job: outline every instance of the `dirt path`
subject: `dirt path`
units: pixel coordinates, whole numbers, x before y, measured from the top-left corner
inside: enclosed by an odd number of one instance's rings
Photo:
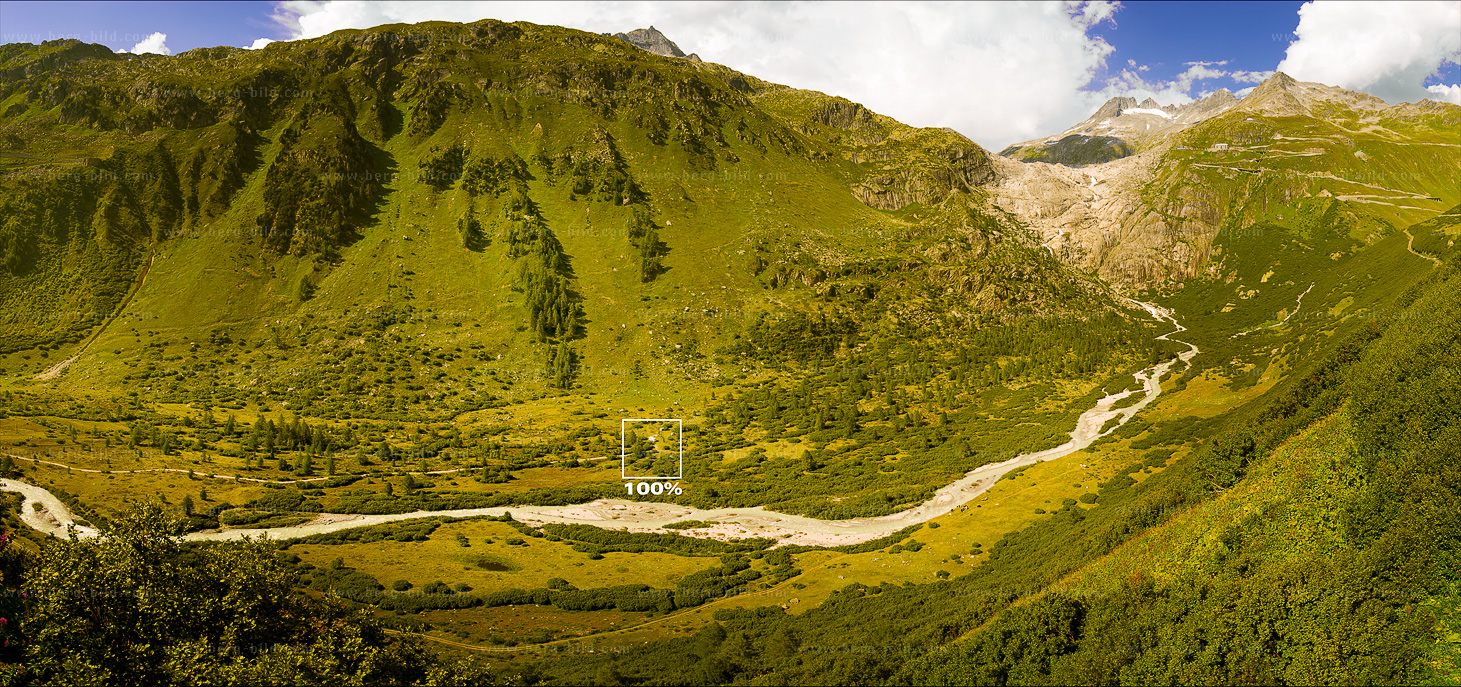
[[[98,329],[73,356],[36,375],[34,379],[42,381],[48,381],[57,377],[83,354],[93,342],[97,340],[130,303],[140,290],[156,256],[155,252],[150,254],[147,262],[138,278],[137,282],[122,303],[113,311],[113,315],[105,320]]]
[[[665,524],[688,518],[716,523],[711,527],[680,531],[683,535],[721,540],[755,537],[778,539],[778,545],[840,546],[870,541],[948,513],[981,495],[1011,470],[1075,453],[1126,422],[1161,394],[1161,380],[1179,360],[1185,364],[1199,352],[1191,343],[1179,341],[1190,348],[1177,357],[1134,374],[1142,389],[1107,395],[1081,415],[1065,444],[974,469],[962,478],[936,491],[931,499],[911,509],[890,515],[832,521],[779,513],[758,506],[704,510],[673,503],[604,499],[568,506],[521,506],[371,515],[324,514],[309,523],[287,527],[190,533],[184,539],[202,541],[237,540],[265,535],[277,539],[287,539],[397,521],[429,517],[461,517],[500,516],[510,511],[519,521],[531,523],[588,524],[621,531],[662,532]],[[57,525],[45,531],[55,534],[75,519],[57,499],[37,499]],[[1167,340],[1185,330],[1168,311],[1148,303],[1129,301],[1177,328],[1157,338]],[[10,480],[0,484],[0,489],[27,493],[26,508],[31,508],[31,495],[41,488]],[[1135,393],[1143,394],[1141,401],[1120,409],[1111,406]],[[1102,432],[1111,419],[1119,419],[1119,423]],[[166,468],[157,470],[187,472],[179,469]],[[233,476],[209,475],[230,480]]]
[[[1270,325],[1262,326],[1234,334],[1231,338],[1236,338],[1257,331],[1281,326],[1289,321],[1292,317],[1298,313],[1302,305],[1302,299],[1311,291],[1315,284],[1311,282],[1311,285],[1302,293],[1297,298],[1295,310],[1290,313],[1280,322]]]
[[[1407,246],[1408,251],[1417,256],[1430,261],[1436,266],[1440,265],[1441,261],[1434,257],[1420,253],[1413,248],[1414,237],[1407,228],[1404,232],[1408,239]]]

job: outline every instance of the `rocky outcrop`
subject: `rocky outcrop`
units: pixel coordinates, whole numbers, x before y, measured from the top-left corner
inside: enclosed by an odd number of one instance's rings
[[[845,130],[862,129],[876,124],[876,118],[870,111],[860,104],[839,98],[834,98],[819,107],[811,116],[812,120],[824,125]]]
[[[636,29],[627,33],[617,33],[612,35],[628,42],[645,51],[668,57],[686,58],[686,54],[674,43],[651,25],[646,29]],[[700,61],[697,55],[693,61]]]
[[[853,194],[866,205],[883,210],[897,210],[914,203],[936,204],[956,192],[968,193],[992,180],[995,176],[990,155],[976,144],[963,139],[964,145],[955,143],[934,149],[923,156],[911,158],[893,156],[880,172],[869,175],[851,187]]]

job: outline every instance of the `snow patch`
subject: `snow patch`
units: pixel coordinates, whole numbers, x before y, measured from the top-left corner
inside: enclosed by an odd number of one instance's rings
[[[1143,114],[1156,115],[1167,119],[1171,119],[1172,115],[1160,109],[1148,108],[1126,108],[1128,109],[1123,109],[1121,113],[1123,116],[1129,114]]]

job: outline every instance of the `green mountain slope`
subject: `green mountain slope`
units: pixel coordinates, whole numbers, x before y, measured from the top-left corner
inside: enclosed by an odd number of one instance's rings
[[[415,451],[445,468],[444,443],[495,444],[473,460],[551,456],[562,465],[612,454],[613,417],[681,417],[687,420],[687,470],[705,485],[686,498],[697,505],[773,505],[806,513],[887,512],[924,499],[953,476],[1010,453],[1058,444],[1099,383],[1148,358],[1154,326],[1099,281],[1056,261],[1021,225],[990,205],[984,187],[994,178],[988,153],[951,130],[910,128],[846,100],[771,84],[720,66],[648,53],[618,39],[554,27],[486,21],[349,31],[259,50],[205,49],[167,58],[102,54],[67,41],[4,49],[0,134],[19,156],[5,157],[6,269],[0,276],[0,308],[43,315],[0,322],[9,349],[0,360],[9,388],[29,394],[102,397],[130,421],[147,416],[135,404],[161,403],[330,421],[330,450]],[[261,446],[176,425],[198,460],[212,449],[248,470],[264,467]],[[593,494],[617,491],[605,472]],[[1010,425],[1013,414],[1043,420]]]
[[[2,101],[6,145],[40,157],[6,157],[5,306],[90,314],[76,322],[7,322],[11,350],[75,341],[114,309],[152,251],[164,255],[137,297],[167,299],[153,315],[163,328],[223,326],[234,340],[258,336],[260,317],[368,308],[459,309],[481,326],[517,326],[533,307],[510,296],[527,231],[553,231],[566,259],[557,269],[580,320],[567,338],[596,340],[633,303],[654,303],[653,311],[781,309],[779,290],[796,291],[792,309],[870,313],[924,298],[920,292],[953,289],[969,314],[1106,307],[1101,287],[1042,257],[1017,230],[988,215],[977,188],[989,175],[987,153],[951,131],[910,129],[846,101],[776,86],[719,67],[653,56],[613,39],[553,28],[485,22],[469,26],[432,25],[427,41],[405,40],[394,26],[257,51],[203,49],[170,59],[100,54],[66,42],[6,47]],[[529,342],[506,331],[492,337],[491,346],[517,349]],[[470,221],[482,235],[467,246],[457,229]],[[866,282],[907,284],[877,297]]]

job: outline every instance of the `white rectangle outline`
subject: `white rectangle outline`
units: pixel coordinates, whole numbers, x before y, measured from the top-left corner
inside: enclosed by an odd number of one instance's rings
[[[629,419],[621,419],[621,479],[628,480],[683,480],[683,420],[678,418],[631,418]],[[627,456],[625,444],[625,423],[630,422],[676,422],[678,428],[679,460],[677,477],[662,477],[652,476],[634,477],[626,476],[625,472],[627,465]]]

